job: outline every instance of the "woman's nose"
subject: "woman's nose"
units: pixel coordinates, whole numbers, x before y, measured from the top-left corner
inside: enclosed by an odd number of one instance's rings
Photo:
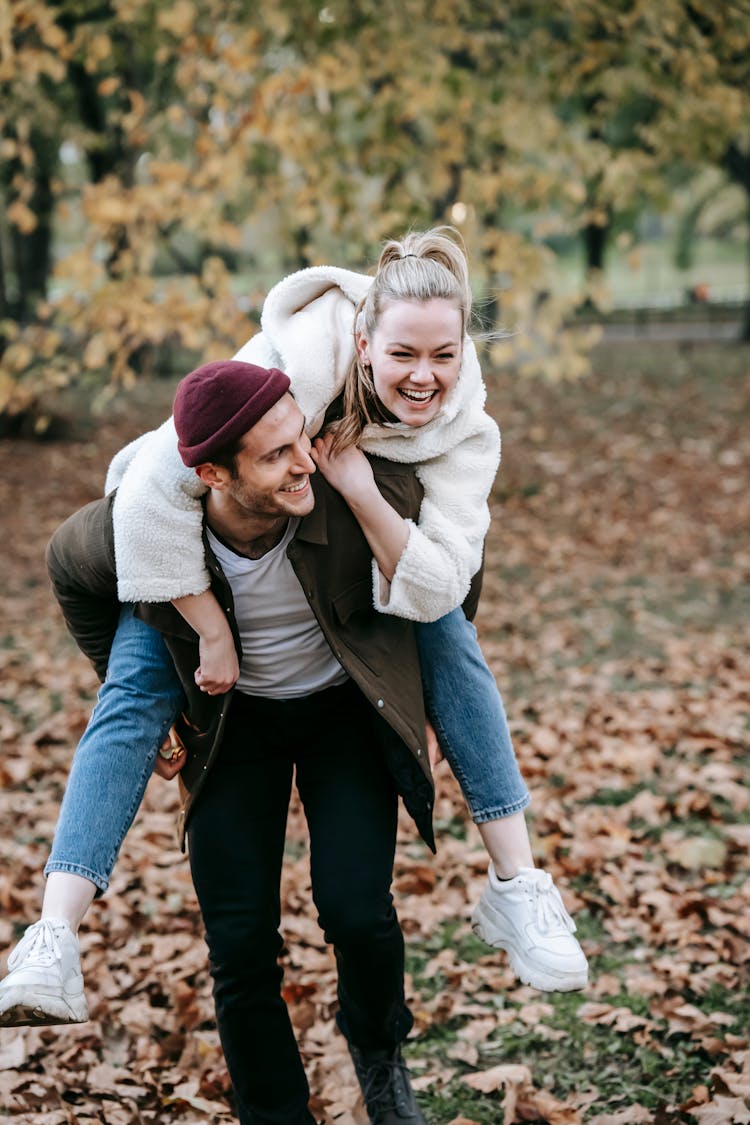
[[[430,383],[434,380],[429,360],[425,359],[417,362],[410,374],[410,379],[416,383]]]

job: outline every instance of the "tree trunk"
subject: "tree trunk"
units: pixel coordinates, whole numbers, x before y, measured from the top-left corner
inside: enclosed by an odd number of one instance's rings
[[[36,220],[35,230],[25,233],[10,222],[3,233],[4,243],[3,248],[4,254],[0,255],[0,314],[25,323],[33,316],[35,304],[46,297],[48,280],[52,264],[52,223],[54,204],[52,182],[57,163],[57,144],[33,131],[30,139],[36,163],[25,175],[33,178],[34,187],[28,205]],[[16,193],[12,185],[13,176],[23,172],[15,160],[5,168],[3,191],[5,204],[12,203]]]
[[[603,271],[609,231],[609,225],[604,225],[589,223],[583,228],[582,233],[585,257],[585,267],[587,275],[595,271]]]
[[[0,220],[0,320],[10,319],[10,313],[7,294],[4,243],[5,233],[2,222]],[[0,336],[0,355],[2,354],[3,348],[3,338]]]
[[[728,148],[724,156],[724,165],[730,177],[744,189],[746,198],[749,232],[750,232],[750,153],[743,152],[736,143],[732,143]],[[750,294],[745,304],[740,340],[744,342],[750,341]],[[750,233],[749,233],[746,249],[748,272],[748,285],[750,291]]]
[[[745,302],[740,339],[743,342],[750,342],[750,183],[745,183],[747,211],[748,235],[746,246],[747,273],[748,295]]]

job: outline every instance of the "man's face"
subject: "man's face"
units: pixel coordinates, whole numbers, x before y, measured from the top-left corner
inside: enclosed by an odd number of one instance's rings
[[[225,490],[243,512],[249,516],[298,517],[307,515],[314,508],[314,498],[309,478],[316,468],[309,454],[311,443],[304,431],[304,416],[294,400],[288,392],[247,432],[235,461],[235,474],[225,482]]]

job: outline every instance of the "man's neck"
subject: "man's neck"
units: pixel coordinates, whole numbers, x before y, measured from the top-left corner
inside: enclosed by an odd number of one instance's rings
[[[240,509],[236,504],[223,502],[224,494],[209,492],[206,504],[206,517],[208,525],[215,534],[236,553],[251,559],[259,559],[275,547],[281,540],[288,525],[289,517],[254,516]]]

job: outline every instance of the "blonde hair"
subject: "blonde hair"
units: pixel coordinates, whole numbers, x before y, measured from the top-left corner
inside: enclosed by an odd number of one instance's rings
[[[339,452],[357,443],[366,425],[390,420],[375,391],[371,366],[361,363],[356,345],[360,330],[370,339],[379,324],[384,305],[396,301],[428,301],[434,299],[446,299],[454,302],[461,314],[462,336],[466,333],[470,318],[472,301],[466,253],[460,234],[453,227],[441,226],[422,232],[410,232],[401,240],[389,240],[382,249],[372,284],[356,310],[354,319],[355,355],[346,377],[342,398],[342,417],[332,425],[334,451]]]

